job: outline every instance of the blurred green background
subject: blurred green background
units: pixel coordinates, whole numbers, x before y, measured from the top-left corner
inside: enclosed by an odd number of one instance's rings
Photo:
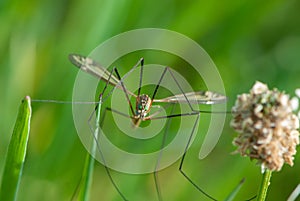
[[[0,130],[1,135],[0,146],[0,171],[2,176],[5,155],[21,99],[26,95],[30,95],[33,99],[71,100],[73,84],[77,71],[68,60],[67,55],[74,52],[86,55],[98,45],[113,36],[128,30],[151,27],[169,29],[183,34],[194,40],[206,50],[217,66],[223,79],[229,100],[228,107],[232,107],[236,95],[248,91],[257,79],[266,83],[272,88],[276,87],[293,95],[295,88],[300,88],[300,13],[300,2],[295,0],[287,1],[282,0],[266,1],[255,0],[246,2],[238,1],[139,1],[135,0],[121,1],[85,1],[81,0],[69,1],[60,0],[48,1],[16,1],[1,0],[0,5],[0,87],[1,91],[0,108],[1,113]],[[27,157],[24,169],[18,200],[71,200],[81,175],[86,152],[77,135],[73,124],[71,105],[64,105],[41,103],[33,103],[33,117]],[[226,125],[219,142],[211,155],[200,162],[197,157],[200,145],[194,144],[186,159],[185,170],[205,191],[220,200],[224,198],[244,176],[246,181],[236,200],[244,200],[255,195],[261,179],[260,168],[246,158],[230,154],[234,149],[231,142],[235,135],[229,124],[232,116],[228,115]],[[178,162],[159,173],[162,196],[164,200],[207,200],[203,195],[192,187],[177,170]],[[158,200],[152,175],[129,175],[112,171],[113,176],[122,191],[129,200]],[[284,166],[282,171],[273,174],[272,183],[267,200],[285,200],[300,181],[300,154],[295,159],[294,167]],[[91,200],[122,200],[109,181],[102,165],[97,163],[95,168]],[[175,60],[168,65],[173,66],[178,65]],[[130,64],[135,64],[138,58],[134,58]],[[194,83],[190,73],[189,80]],[[202,120],[200,127],[206,122]]]

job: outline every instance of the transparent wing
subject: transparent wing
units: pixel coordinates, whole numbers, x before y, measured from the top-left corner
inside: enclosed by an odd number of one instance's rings
[[[120,84],[120,80],[116,77],[113,75],[109,75],[112,73],[108,71],[102,66],[98,63],[92,59],[88,57],[82,56],[78,54],[70,54],[69,57],[70,62],[83,71],[95,76],[96,77],[106,82],[107,82],[109,78],[109,85],[110,84],[117,87],[118,88],[122,89],[122,87]],[[131,92],[127,90],[125,91],[127,91],[130,95],[137,96]]]
[[[100,79],[107,82],[110,75],[110,72],[108,71],[98,63],[92,59],[87,57],[82,56],[77,54],[70,54],[69,57],[69,59],[72,63],[73,64],[82,70],[90,74],[95,76]],[[111,75],[111,77],[109,81],[109,84],[115,86],[119,83],[119,79],[117,78],[113,75]]]
[[[208,91],[199,91],[197,92],[191,92],[183,94],[180,94],[168,97],[161,99],[154,99],[153,102],[159,102],[178,103],[187,103],[187,102],[186,97],[191,104],[214,104],[223,103],[227,102],[227,97],[223,95],[214,92]]]

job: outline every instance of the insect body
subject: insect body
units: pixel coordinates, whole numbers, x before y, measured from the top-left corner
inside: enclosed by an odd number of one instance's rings
[[[155,117],[155,115],[150,116],[148,115],[150,111],[153,102],[177,103],[200,104],[210,104],[223,103],[227,101],[226,96],[214,92],[208,91],[201,91],[185,93],[180,94],[168,97],[161,99],[154,99],[159,86],[159,82],[151,98],[145,94],[140,94],[141,85],[142,81],[142,75],[140,78],[140,84],[139,89],[137,95],[126,89],[120,76],[116,68],[117,77],[110,72],[95,61],[93,59],[76,54],[70,54],[69,58],[71,62],[82,70],[90,74],[95,76],[100,79],[107,82],[112,85],[124,91],[132,113],[130,117],[135,127],[138,127],[142,121],[150,120],[150,119]],[[136,106],[135,111],[133,108],[129,99],[128,94],[134,96],[136,99]],[[142,74],[144,61],[142,58],[135,67],[139,64],[141,64],[141,76]],[[161,81],[167,69],[167,67],[159,81]]]
[[[152,95],[152,96],[145,94],[141,94],[143,68],[144,60],[140,59],[138,63],[127,73],[129,74],[140,65],[140,80],[137,94],[130,91],[124,85],[123,81],[126,76],[126,74],[122,79],[115,67],[114,69],[116,76],[114,75],[105,68],[91,58],[82,56],[77,54],[72,54],[68,56],[72,63],[83,71],[95,76],[100,79],[113,86],[124,91],[131,113],[131,115],[126,114],[116,110],[113,108],[105,108],[120,115],[131,118],[134,127],[139,127],[141,122],[143,121],[167,118],[169,119],[174,117],[189,116],[195,115],[196,119],[192,127],[187,143],[185,146],[183,151],[179,169],[180,173],[196,188],[206,196],[212,200],[216,200],[201,189],[185,174],[182,168],[186,152],[189,146],[200,116],[200,111],[194,110],[191,104],[214,104],[225,103],[227,100],[226,96],[210,91],[204,91],[190,92],[186,93],[183,91],[169,67],[166,67],[160,77]],[[162,110],[158,110],[150,115],[150,111],[153,103],[171,103],[175,104],[179,103],[183,103],[187,104],[191,112],[174,114],[168,114],[165,116],[157,116]],[[168,71],[181,93],[176,95],[171,96],[160,99],[156,99],[155,97],[166,72]],[[156,188],[159,200],[162,200],[157,179],[157,174],[159,166],[160,154],[155,165],[154,175]],[[106,170],[109,175],[110,179],[123,200],[127,200],[114,182],[110,175],[108,168],[106,166]],[[135,108],[133,107],[128,95],[135,97]],[[164,147],[166,133],[165,131],[161,147]],[[166,105],[161,107],[166,109]],[[98,147],[99,152],[101,152],[100,147]],[[104,92],[106,87],[105,87],[103,91]]]
[[[147,116],[149,113],[152,105],[152,101],[150,97],[144,93],[136,98],[136,110],[135,115],[132,121],[134,126],[137,127],[138,127],[141,122],[147,120]]]

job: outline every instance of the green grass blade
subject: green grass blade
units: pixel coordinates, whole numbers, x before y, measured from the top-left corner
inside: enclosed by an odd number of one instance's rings
[[[89,199],[89,191],[91,187],[93,171],[94,167],[94,159],[87,151],[86,160],[85,158],[85,163],[82,175],[81,184],[79,188],[78,199],[78,201],[88,201]]]
[[[242,179],[239,183],[228,196],[224,201],[231,201],[235,199],[233,198],[235,198],[237,194],[240,190],[245,180],[246,179]]]
[[[92,156],[92,155],[96,155],[97,141],[96,141],[98,137],[99,133],[100,118],[101,104],[99,101],[98,106],[96,112],[96,128],[93,134],[94,135],[92,139],[92,147],[91,151],[92,153],[91,155],[88,151],[86,157],[85,164],[82,175],[81,184],[79,188],[78,199],[78,201],[88,201],[92,182],[92,179],[94,167],[94,159]]]
[[[11,201],[16,200],[19,185],[21,178],[23,166],[25,159],[28,139],[29,135],[31,114],[32,114],[30,97],[26,96],[22,102],[20,106],[18,115],[10,142],[8,149],[2,180],[0,191],[0,200]]]

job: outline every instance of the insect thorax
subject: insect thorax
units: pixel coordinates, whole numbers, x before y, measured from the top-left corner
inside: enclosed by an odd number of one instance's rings
[[[136,98],[136,116],[139,118],[144,118],[149,112],[151,107],[151,103],[152,103],[151,99],[148,95],[144,94],[140,95]]]

